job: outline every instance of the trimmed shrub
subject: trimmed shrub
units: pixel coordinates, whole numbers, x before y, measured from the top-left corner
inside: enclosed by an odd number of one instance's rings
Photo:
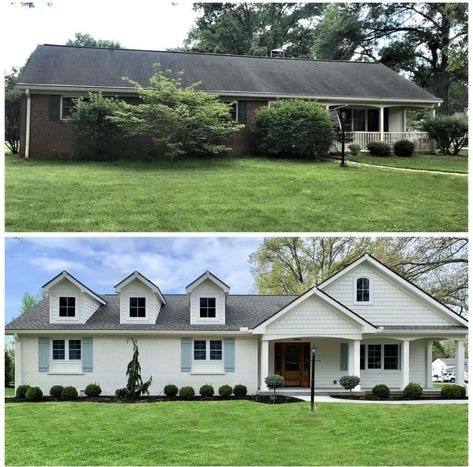
[[[26,400],[34,401],[38,401],[42,399],[43,394],[42,390],[38,387],[29,387],[26,392],[25,396]]]
[[[348,145],[348,149],[349,149],[352,156],[357,156],[360,154],[361,150],[361,145],[360,145],[357,143],[352,143]]]
[[[360,382],[360,378],[357,376],[344,376],[340,378],[339,382],[346,390],[350,390],[350,393]]]
[[[54,397],[56,398],[60,398],[61,396],[62,390],[63,392],[64,387],[60,385],[55,385],[50,388],[49,394]]]
[[[31,387],[28,385],[19,385],[16,390],[16,397],[21,398],[25,398],[27,390]]]
[[[208,384],[202,385],[199,391],[200,395],[204,397],[209,397],[213,396],[215,392],[213,386]]]
[[[451,385],[443,386],[441,390],[441,396],[446,399],[462,399],[466,397],[466,391],[465,387],[458,385],[455,384]]]
[[[423,131],[427,131],[430,137],[434,139],[443,155],[454,154],[452,155],[457,155],[466,143],[468,136],[468,121],[452,116],[440,115],[435,118],[431,118],[426,120],[423,125]]]
[[[179,390],[177,386],[173,384],[169,384],[164,387],[164,392],[167,397],[174,397],[178,394]]]
[[[367,147],[368,150],[372,156],[382,157],[386,157],[391,155],[391,148],[389,144],[383,141],[379,141],[381,142],[373,142],[368,144]]]
[[[322,106],[312,101],[297,99],[276,100],[270,107],[263,106],[256,111],[252,123],[252,130],[260,152],[269,154],[299,158],[317,158],[327,154],[335,138],[332,118],[327,110]]]
[[[96,397],[100,395],[102,391],[100,386],[96,384],[89,384],[85,389],[85,394],[89,397]]]
[[[233,392],[236,397],[245,397],[247,394],[247,387],[244,385],[239,384],[234,386]]]
[[[405,398],[412,399],[420,399],[423,393],[423,389],[422,388],[419,384],[413,383],[409,383],[403,390],[403,394]]]
[[[394,151],[395,155],[402,157],[409,157],[413,155],[415,150],[415,145],[413,141],[407,140],[403,139],[405,140],[400,140],[395,142],[393,148],[394,146]]]
[[[179,398],[185,400],[191,400],[194,398],[195,394],[193,387],[187,386],[183,386],[185,387],[181,387],[179,391]]]
[[[390,396],[390,391],[389,387],[383,384],[378,384],[372,388],[372,392],[375,397],[379,399],[388,399]]]
[[[115,391],[115,397],[119,400],[124,400],[129,398],[128,395],[129,390],[125,387],[126,388],[120,388]]]
[[[231,386],[227,385],[223,385],[219,387],[218,392],[221,397],[227,399],[231,397],[233,390],[233,389]]]
[[[77,399],[78,395],[78,393],[75,387],[69,386],[65,387],[61,393],[61,398],[64,400],[73,400]]]

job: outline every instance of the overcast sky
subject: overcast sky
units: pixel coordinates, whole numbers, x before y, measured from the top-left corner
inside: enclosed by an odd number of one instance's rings
[[[119,41],[123,47],[144,49],[159,50],[181,46],[198,14],[192,10],[192,2],[170,2],[158,0],[134,0],[130,1],[118,0],[50,0],[52,6],[47,6],[44,0],[36,1],[37,6],[33,8],[20,7],[20,0],[3,1],[2,14],[2,30],[4,34],[2,52],[3,67],[8,70],[13,66],[22,66],[38,44],[50,43],[55,44],[63,44],[77,32],[88,33],[97,39],[107,39]]]
[[[254,283],[249,268],[248,255],[256,250],[262,239],[250,237],[42,237],[6,238],[6,321],[19,314],[23,293],[28,292],[36,295],[43,285],[61,271],[66,270],[97,293],[113,293],[115,285],[136,269],[157,284],[164,293],[185,293],[184,287],[208,269],[229,285],[231,293],[253,293]]]

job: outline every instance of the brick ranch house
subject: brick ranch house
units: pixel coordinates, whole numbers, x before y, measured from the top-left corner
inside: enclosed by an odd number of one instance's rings
[[[418,150],[430,149],[428,134],[420,132],[406,132],[407,110],[429,108],[434,113],[441,100],[380,63],[272,58],[213,54],[46,45],[39,45],[29,59],[17,86],[22,92],[21,137],[21,152],[24,157],[73,153],[76,138],[72,127],[65,122],[73,104],[73,98],[94,91],[101,91],[104,95],[120,97],[132,103],[138,101],[135,90],[123,77],[127,77],[146,86],[156,63],[160,63],[161,69],[184,72],[183,84],[188,85],[198,81],[202,82],[200,90],[220,96],[222,100],[233,103],[232,114],[235,121],[244,124],[245,128],[231,138],[232,151],[238,154],[253,153],[254,146],[249,129],[253,115],[259,107],[269,105],[272,100],[280,98],[298,98],[313,99],[329,108],[338,108],[345,113],[347,125],[354,131],[354,141],[365,147],[368,142],[383,140],[391,143],[406,138],[415,141]]]
[[[343,390],[338,382],[343,375],[358,375],[362,381],[357,390],[366,390],[381,382],[393,389],[403,388],[410,382],[415,382],[427,389],[432,388],[432,343],[437,340],[454,339],[456,344],[456,368],[464,367],[464,344],[468,331],[465,319],[369,255],[364,255],[328,279],[299,296],[231,295],[229,286],[208,271],[186,286],[185,294],[162,294],[158,286],[139,273],[134,272],[116,285],[114,294],[97,294],[66,272],[62,272],[43,286],[48,297],[6,325],[6,333],[15,336],[15,384],[39,386],[46,394],[53,385],[72,385],[82,391],[89,383],[100,383],[104,394],[112,394],[126,383],[125,371],[132,352],[129,337],[137,337],[143,378],[153,377],[150,394],[161,395],[166,384],[191,385],[197,392],[201,385],[245,384],[251,394],[267,390],[264,377],[277,373],[285,377],[286,391],[305,392],[310,380],[309,358],[311,346],[316,345],[315,387],[321,391]],[[461,371],[456,383],[464,384]]]

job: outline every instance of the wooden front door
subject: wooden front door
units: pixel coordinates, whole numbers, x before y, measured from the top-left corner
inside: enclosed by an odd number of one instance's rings
[[[275,374],[278,374],[284,377],[285,382],[285,386],[294,386],[309,387],[310,368],[310,343],[275,343]]]

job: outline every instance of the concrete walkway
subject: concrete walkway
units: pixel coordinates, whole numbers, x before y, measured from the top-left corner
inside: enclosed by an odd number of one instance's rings
[[[314,400],[316,404],[317,403],[343,403],[366,404],[374,404],[397,405],[424,405],[429,404],[433,405],[444,404],[467,404],[469,400],[447,400],[449,399],[441,400],[401,400],[391,401],[357,400],[343,399],[335,398],[328,396],[315,396]],[[300,396],[295,395],[291,396],[304,401],[310,401],[310,396]]]
[[[462,173],[443,171],[430,170],[418,169],[406,168],[389,166],[373,164],[369,164],[350,160],[349,159],[348,164],[352,164],[367,167],[373,167],[383,169],[398,171],[408,172],[434,174],[454,176],[468,177],[468,173]]]

